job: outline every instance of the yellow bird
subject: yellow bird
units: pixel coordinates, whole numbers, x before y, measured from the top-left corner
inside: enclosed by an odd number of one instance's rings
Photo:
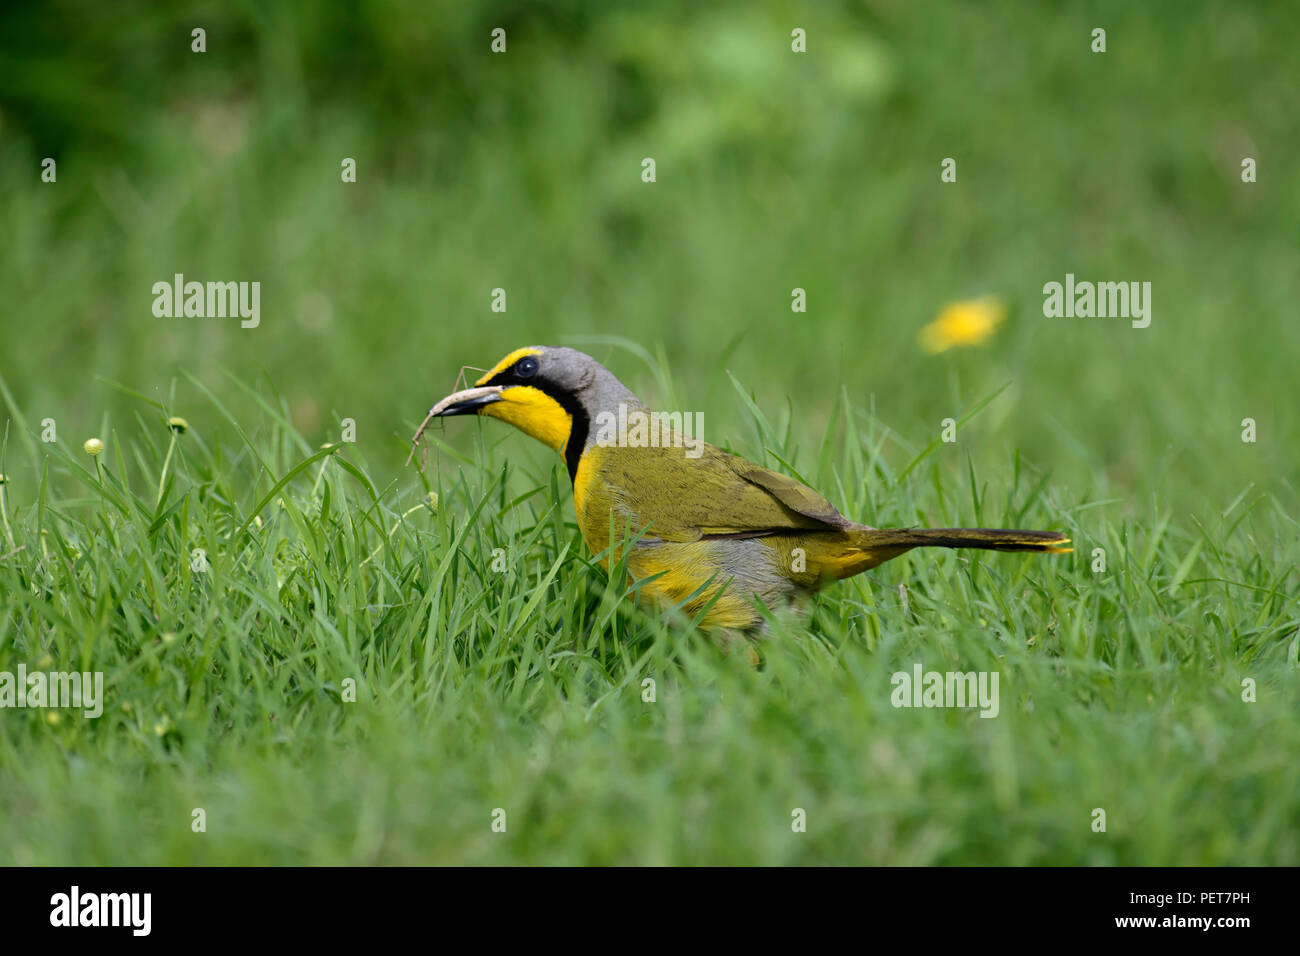
[[[478,413],[505,421],[552,448],[564,458],[572,482],[577,520],[586,544],[608,570],[611,553],[617,558],[629,541],[628,574],[642,583],[641,594],[681,607],[692,616],[707,608],[699,623],[705,628],[750,630],[763,624],[755,599],[774,609],[833,580],[850,577],[919,546],[1061,553],[1070,539],[1056,532],[978,529],[876,529],[847,519],[822,495],[798,481],[670,429],[607,369],[585,353],[562,347],[525,347],[510,353],[471,387],[445,397],[432,407],[412,442],[417,443],[432,418]]]

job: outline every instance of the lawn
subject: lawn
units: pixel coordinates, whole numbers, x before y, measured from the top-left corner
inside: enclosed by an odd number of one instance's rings
[[[544,10],[357,2],[327,19],[311,4],[167,7],[70,3],[0,12],[0,18],[0,670],[102,672],[103,710],[0,708],[0,864],[1300,864],[1300,570],[1295,223],[1300,220],[1294,9],[1268,4],[1099,3],[1086,11],[1031,4],[557,4]],[[1066,531],[1076,551],[1059,556],[917,550],[821,593],[801,616],[776,615],[754,666],[675,613],[642,608],[581,541],[563,462],[503,423],[460,418],[431,429],[427,468],[404,464],[412,431],[466,363],[485,367],[528,343],[585,349],[656,407],[704,413],[705,439],[816,486],[847,516],[876,525],[1023,527]],[[1045,283],[1079,280],[1151,282],[1151,322],[1043,315]],[[261,321],[154,315],[154,284],[190,279],[261,283]],[[997,673],[999,709],[895,707],[893,674],[923,670]],[[927,353],[920,333],[949,303],[990,296],[1007,318],[982,344]],[[507,53],[488,49],[495,26],[508,30]],[[191,51],[192,27],[207,28],[206,53]],[[807,30],[808,52],[790,51],[794,26]]]

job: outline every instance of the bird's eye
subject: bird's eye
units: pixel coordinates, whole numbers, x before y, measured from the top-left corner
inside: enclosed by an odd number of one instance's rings
[[[538,371],[538,363],[535,357],[530,356],[526,356],[519,361],[515,367],[515,372],[518,378],[530,378]]]

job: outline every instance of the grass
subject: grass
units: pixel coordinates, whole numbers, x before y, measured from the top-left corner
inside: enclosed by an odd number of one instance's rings
[[[0,710],[0,863],[510,862],[1300,863],[1300,730],[1297,726],[1300,554],[1295,240],[1300,196],[1295,4],[1101,0],[1087,7],[1000,0],[989,4],[588,2],[498,7],[385,0],[323,5],[64,0],[0,8],[0,486],[0,667],[102,670],[109,703],[104,716]],[[1077,551],[1054,557],[916,551],[823,593],[802,620],[776,619],[757,671],[672,616],[648,615],[600,570],[575,531],[567,477],[550,451],[496,422],[454,421],[438,429],[427,473],[401,467],[415,423],[467,362],[487,366],[524,344],[570,344],[590,352],[656,408],[705,413],[705,439],[807,480],[851,518],[882,525],[1000,525],[1067,530]],[[1153,323],[1043,317],[1043,287],[1070,273],[1085,281],[1151,281]],[[1001,713],[891,707],[891,674],[924,668],[997,671]],[[262,324],[153,316],[153,283],[186,279],[261,282]],[[917,334],[948,303],[991,295],[1008,317],[985,346],[924,355]],[[510,53],[489,53],[490,30],[505,25]],[[793,24],[807,29],[808,53],[788,52]],[[207,28],[207,53],[190,52],[194,25]],[[342,158],[357,159],[357,182],[340,182]],[[1258,160],[1257,182],[1241,181],[1242,157]],[[791,832],[792,809],[808,811],[807,833]],[[642,158],[656,158],[657,182],[641,182]],[[1107,53],[1090,51],[1095,27],[1107,29]],[[57,182],[40,181],[44,158],[57,159]]]
[[[373,471],[355,445],[311,446],[271,393],[228,379],[262,408],[255,422],[224,421],[242,440],[228,447],[205,436],[226,415],[215,393],[184,380],[167,403],[140,401],[136,419],[106,427],[107,452],[93,460],[71,442],[40,446],[16,405],[4,450],[7,554],[0,563],[0,666],[103,670],[109,707],[98,721],[73,712],[8,711],[0,728],[0,861],[9,864],[821,863],[1293,864],[1300,860],[1296,573],[1295,519],[1261,494],[1190,526],[1155,508],[1144,520],[1109,522],[1104,501],[1060,501],[1049,476],[1017,458],[1007,480],[992,487],[949,445],[907,451],[880,421],[845,399],[815,454],[791,447],[788,426],[746,400],[756,440],[736,442],[735,451],[789,461],[854,514],[875,514],[877,522],[1068,528],[1078,551],[1056,558],[917,551],[821,594],[806,621],[776,619],[759,668],[725,653],[683,620],[643,613],[595,564],[577,535],[561,465],[520,472],[510,453],[526,439],[496,422],[468,423],[478,446],[466,457],[437,437],[428,474]],[[919,662],[928,670],[998,671],[1002,712],[988,720],[969,710],[894,709],[889,675]],[[192,427],[178,435],[165,420],[181,411]],[[1242,702],[1242,678],[1257,682],[1257,702]],[[807,811],[807,832],[792,832],[793,809]],[[1094,807],[1106,810],[1106,833],[1092,832]],[[1106,550],[1106,572],[1093,573],[1093,548]],[[191,831],[193,809],[205,809],[206,832]],[[208,571],[193,571],[194,548],[205,548]],[[506,833],[490,828],[497,808],[506,811]]]

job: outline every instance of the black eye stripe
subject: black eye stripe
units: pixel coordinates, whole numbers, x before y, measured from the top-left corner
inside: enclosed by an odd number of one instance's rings
[[[526,384],[550,397],[570,415],[572,422],[569,438],[565,450],[566,464],[571,480],[576,480],[577,468],[589,434],[590,419],[583,405],[573,394],[544,376],[538,375],[537,360],[535,356],[525,356],[508,368],[504,369],[484,384],[506,386]],[[535,367],[525,376],[521,375],[520,366],[527,361]]]
[[[510,366],[502,370],[483,384],[506,386],[527,382],[539,388],[542,380],[537,374],[539,368],[539,364],[535,356],[525,356]]]

